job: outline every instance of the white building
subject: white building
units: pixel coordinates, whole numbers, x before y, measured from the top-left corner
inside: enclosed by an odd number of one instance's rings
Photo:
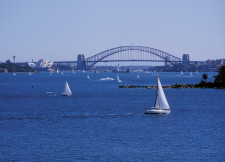
[[[43,59],[41,59],[37,61],[35,65],[35,63],[28,63],[28,64],[30,67],[39,69],[42,68],[50,68],[53,64],[53,62],[49,62]]]

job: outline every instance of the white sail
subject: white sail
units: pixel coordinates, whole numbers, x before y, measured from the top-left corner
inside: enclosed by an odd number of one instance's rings
[[[87,79],[90,79],[90,77],[91,76],[87,75]]]
[[[138,73],[137,78],[138,80],[140,77]]]
[[[159,77],[157,76],[158,83],[156,84],[158,84],[157,87],[157,94],[155,102],[154,108],[165,110],[169,110],[170,108],[164,93]]]
[[[121,81],[117,73],[117,80],[118,82],[122,82],[122,79]]]
[[[68,96],[72,95],[72,93],[68,84],[66,80],[65,85],[65,87],[63,93],[62,91],[61,95]]]
[[[182,69],[180,73],[182,76],[183,74]]]

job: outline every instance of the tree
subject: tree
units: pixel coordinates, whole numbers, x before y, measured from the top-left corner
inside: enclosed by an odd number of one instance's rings
[[[218,85],[222,87],[225,87],[225,66],[221,66],[218,72],[218,75],[214,76],[215,77],[215,81],[214,82]]]
[[[206,84],[206,81],[208,77],[208,76],[205,72],[202,76],[205,81]]]

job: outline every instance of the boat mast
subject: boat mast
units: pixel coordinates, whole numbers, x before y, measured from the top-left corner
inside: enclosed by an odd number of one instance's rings
[[[158,73],[157,76],[157,81],[156,94],[155,102],[154,107],[156,107],[156,101],[158,97]]]

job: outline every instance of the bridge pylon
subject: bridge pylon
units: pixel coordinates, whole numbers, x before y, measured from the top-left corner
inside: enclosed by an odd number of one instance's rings
[[[77,61],[77,69],[80,70],[86,70],[87,69],[86,62],[84,54],[78,54]]]

